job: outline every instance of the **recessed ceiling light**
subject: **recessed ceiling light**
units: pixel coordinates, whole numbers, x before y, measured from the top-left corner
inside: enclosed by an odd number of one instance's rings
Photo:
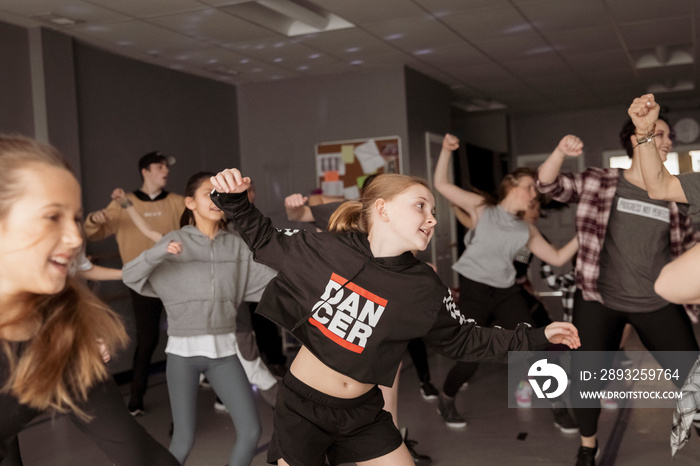
[[[281,58],[277,57],[279,58],[275,58],[274,57],[273,62],[278,63],[285,61],[283,60],[285,59]]]
[[[66,27],[70,26],[74,26],[78,24],[83,23],[84,21],[72,18],[67,17],[62,15],[58,15],[51,12],[47,12],[31,16],[32,20],[33,19],[53,24],[53,25]]]
[[[297,66],[297,70],[302,71],[308,70],[309,68],[310,67],[306,65],[302,65],[298,67]]]
[[[414,55],[425,55],[434,53],[434,50],[432,49],[422,49],[414,52]]]
[[[351,65],[360,65],[364,63],[364,61],[362,60],[354,60],[348,63]]]
[[[385,35],[385,40],[395,40],[403,37],[404,35],[401,33],[396,33],[386,36]]]
[[[250,59],[246,58],[239,60],[239,63],[244,64],[249,63],[250,61]]]
[[[309,55],[310,60],[311,59],[315,59],[321,57],[321,54],[319,53],[316,53]]]
[[[361,49],[358,47],[351,47],[346,49],[346,52],[351,53],[359,51]]]

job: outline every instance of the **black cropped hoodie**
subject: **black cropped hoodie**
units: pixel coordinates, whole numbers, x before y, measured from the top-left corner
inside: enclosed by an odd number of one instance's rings
[[[453,300],[449,288],[443,284],[431,267],[415,258],[410,251],[395,257],[373,257],[366,233],[313,233],[303,230],[279,230],[248,201],[246,193],[230,194],[214,192],[211,197],[214,203],[226,213],[243,239],[253,251],[255,260],[280,271],[267,287],[257,308],[258,312],[289,331],[318,358],[329,367],[360,382],[391,386],[409,340],[419,337],[442,354],[453,359],[472,361],[506,361],[508,351],[539,350],[548,344],[543,329],[533,329],[522,323],[514,331],[477,326],[473,320],[465,318]]]

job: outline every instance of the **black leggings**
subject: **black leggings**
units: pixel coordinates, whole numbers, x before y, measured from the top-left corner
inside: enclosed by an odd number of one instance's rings
[[[485,326],[494,322],[506,329],[515,329],[518,324],[524,322],[533,325],[534,323],[520,286],[516,285],[506,288],[497,288],[474,281],[460,276],[460,311],[465,317],[473,319],[481,326]],[[470,379],[478,368],[479,363],[459,361],[455,364],[446,377],[443,387],[444,394],[450,397],[454,397],[462,385]]]
[[[580,370],[593,370],[612,366],[612,359],[619,346],[625,324],[629,323],[634,327],[641,341],[649,351],[679,351],[698,352],[698,347],[689,317],[681,305],[670,304],[656,311],[640,313],[630,313],[613,310],[596,301],[587,301],[583,299],[581,292],[577,290],[574,303],[573,323],[578,329],[581,345],[578,351],[590,351],[609,352],[608,360],[592,361],[586,356],[585,363],[574,356],[572,363],[572,371],[575,375]],[[599,400],[589,400],[590,408],[577,408],[573,410],[582,436],[587,437],[595,435],[601,408]],[[680,379],[674,382],[679,386],[683,384],[688,371],[696,359],[690,358],[684,362],[657,360],[663,368],[679,368]],[[596,381],[583,386],[575,377],[572,394],[582,389],[589,390],[601,390],[604,386],[604,382]]]

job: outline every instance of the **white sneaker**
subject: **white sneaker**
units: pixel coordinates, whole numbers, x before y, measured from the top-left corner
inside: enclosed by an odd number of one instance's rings
[[[609,409],[611,410],[618,409],[619,406],[617,401],[615,399],[609,398],[601,398],[601,408],[604,409]]]
[[[227,408],[226,407],[222,402],[217,399],[214,404],[214,409],[221,412],[228,412]]]

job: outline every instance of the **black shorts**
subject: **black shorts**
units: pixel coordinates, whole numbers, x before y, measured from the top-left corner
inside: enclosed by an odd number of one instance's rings
[[[288,371],[279,389],[274,414],[274,430],[267,456],[268,464],[277,464],[277,460],[281,458],[292,466],[323,466],[326,456],[332,466],[344,463],[350,463],[378,458],[399,448],[403,441],[400,433],[394,424],[391,414],[383,410],[384,402],[380,389],[376,386],[358,398],[348,399],[335,398],[318,391],[298,380]]]

